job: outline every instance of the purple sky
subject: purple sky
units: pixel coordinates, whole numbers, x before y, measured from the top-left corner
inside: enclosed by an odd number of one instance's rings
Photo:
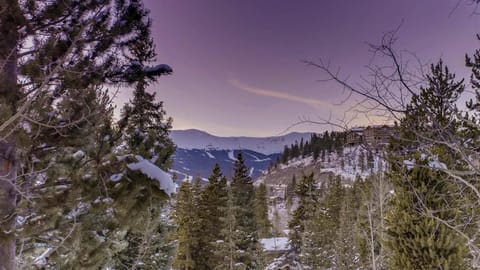
[[[201,0],[144,0],[153,20],[153,33],[157,45],[158,63],[167,63],[173,67],[175,74],[160,79],[158,83],[150,87],[164,103],[168,114],[174,118],[174,129],[198,128],[217,135],[229,135],[268,136],[277,134],[304,116],[313,120],[332,115],[339,118],[345,107],[332,105],[342,100],[342,94],[337,86],[316,81],[323,77],[319,71],[302,64],[300,60],[328,59],[354,78],[365,73],[364,65],[368,63],[371,56],[366,43],[379,41],[383,33],[390,31],[403,23],[399,32],[397,47],[414,52],[426,63],[436,62],[441,56],[454,72],[467,75],[467,70],[463,66],[465,53],[472,53],[480,44],[474,37],[479,30],[480,17],[472,14],[474,8],[463,2],[454,10],[458,0],[367,0],[363,1],[353,0]],[[293,129],[299,131],[314,130],[318,131],[327,128],[306,125]],[[125,102],[128,98],[128,91],[119,96],[119,103]]]

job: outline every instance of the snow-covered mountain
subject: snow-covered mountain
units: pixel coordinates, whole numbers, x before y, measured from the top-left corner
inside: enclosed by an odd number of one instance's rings
[[[174,156],[174,161],[173,170],[181,181],[187,177],[199,176],[205,179],[210,175],[212,169],[217,162],[220,166],[223,173],[229,178],[233,174],[235,158],[240,150],[216,150],[186,149],[178,148]],[[275,162],[277,158],[281,154],[276,154],[266,155],[248,150],[242,150],[243,155],[246,165],[249,169],[250,176],[255,179],[261,175],[269,166],[271,162]]]
[[[194,129],[189,129],[187,130],[173,130],[170,135],[170,136],[176,144],[178,148],[185,149],[196,149],[219,150],[240,150],[244,149],[249,150],[267,155],[281,153],[283,150],[285,145],[290,145],[296,141],[300,142],[300,139],[309,140],[311,136],[311,133],[300,133],[294,132],[282,136],[262,137],[245,137],[241,136],[237,137],[218,137],[202,131]]]
[[[310,140],[311,133],[291,133],[283,136],[265,137],[218,137],[199,130],[192,129],[188,130],[175,130],[171,132],[170,136],[177,146],[177,150],[174,157],[173,171],[178,175],[180,182],[187,177],[199,176],[204,179],[208,178],[215,163],[219,164],[224,174],[229,178],[233,172],[233,168],[235,157],[242,150],[246,165],[250,168],[250,174],[254,179],[260,176],[282,153],[285,145],[290,145],[296,141],[300,141],[303,137],[304,141]]]

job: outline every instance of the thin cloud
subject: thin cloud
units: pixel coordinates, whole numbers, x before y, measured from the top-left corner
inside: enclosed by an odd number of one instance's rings
[[[324,101],[318,99],[308,98],[298,96],[287,93],[266,89],[250,87],[235,79],[232,79],[228,82],[239,89],[252,93],[257,95],[271,97],[286,100],[297,102],[309,105],[316,107],[327,107],[331,108],[332,105]]]

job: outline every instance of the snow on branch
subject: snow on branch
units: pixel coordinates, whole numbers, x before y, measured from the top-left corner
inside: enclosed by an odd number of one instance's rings
[[[175,192],[175,186],[173,181],[170,175],[149,161],[150,160],[143,159],[143,157],[137,155],[136,158],[139,161],[132,163],[130,163],[126,166],[131,170],[138,170],[140,171],[151,179],[155,180],[159,183],[160,189],[162,189],[166,194],[170,196],[171,194]]]

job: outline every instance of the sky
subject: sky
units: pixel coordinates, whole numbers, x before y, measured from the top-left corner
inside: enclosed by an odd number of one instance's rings
[[[282,134],[287,128],[303,119],[318,120],[327,118],[333,120],[342,118],[349,105],[355,102],[354,97],[346,103],[340,104],[347,96],[338,85],[322,81],[325,77],[319,70],[305,65],[301,60],[328,61],[354,82],[367,72],[365,68],[372,57],[368,44],[379,42],[385,33],[398,28],[396,48],[413,53],[423,63],[434,63],[441,57],[452,71],[461,76],[469,75],[464,65],[465,53],[472,54],[480,45],[480,41],[476,40],[476,34],[480,32],[480,15],[473,14],[475,8],[468,1],[447,0],[276,0],[143,0],[153,21],[152,33],[155,40],[158,54],[156,62],[169,64],[174,71],[172,75],[160,78],[149,90],[157,93],[157,98],[163,101],[168,114],[174,119],[173,129],[200,129],[219,136],[269,136]],[[305,124],[292,128],[287,131],[321,131],[332,127]],[[132,91],[123,91],[116,102],[121,105],[130,98]],[[364,119],[355,119],[363,123]]]

